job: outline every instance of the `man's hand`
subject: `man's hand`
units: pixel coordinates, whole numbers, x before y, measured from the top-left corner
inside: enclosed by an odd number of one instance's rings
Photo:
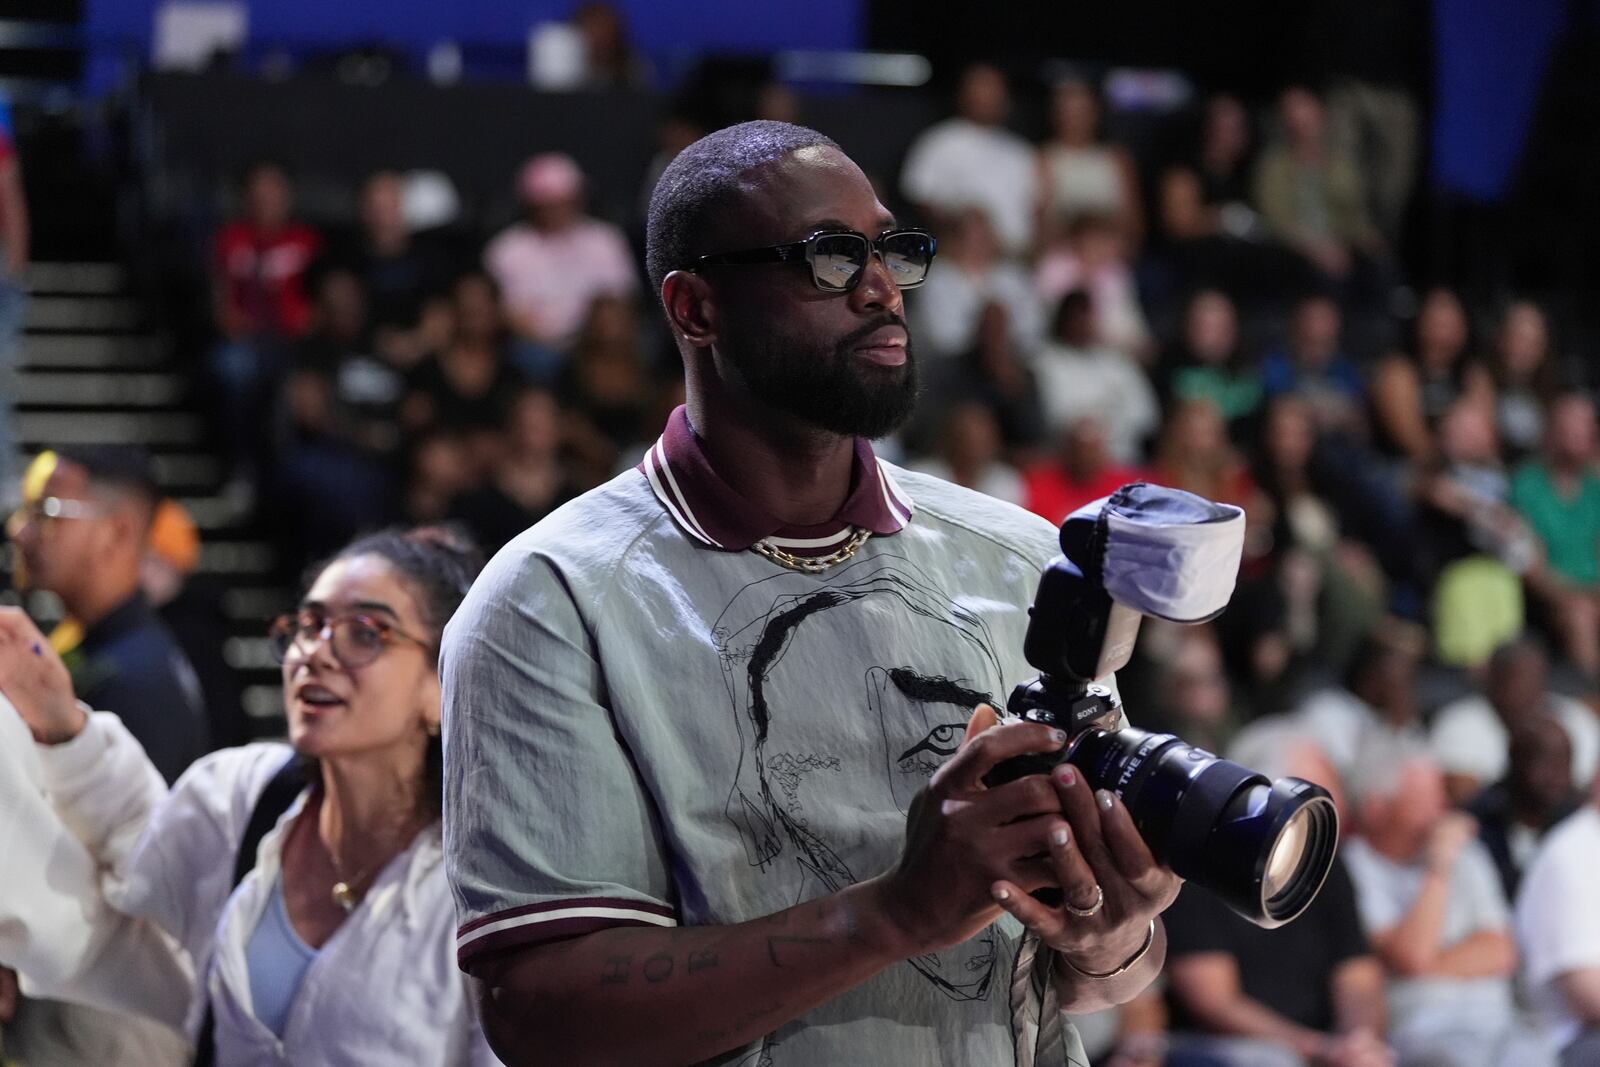
[[[1425,848],[1425,856],[1428,868],[1440,874],[1448,874],[1467,843],[1477,836],[1477,822],[1468,814],[1461,812],[1451,812],[1440,819],[1431,832]]]
[[[1082,974],[1102,974],[1113,971],[1137,954],[1149,935],[1151,921],[1170,905],[1177,895],[1183,880],[1155,860],[1120,799],[1106,789],[1095,794],[1075,767],[1063,763],[1049,777],[1062,815],[1047,819],[1049,883],[1062,888],[1062,907],[1050,907],[1029,896],[1029,886],[1012,880],[998,879],[992,887],[995,900]],[[1034,775],[1011,784],[1044,780],[1044,776]]]
[[[42,744],[58,744],[75,738],[87,722],[87,716],[76,701],[67,669],[40,631],[19,608],[0,606],[0,691],[18,711],[36,741]]]
[[[1348,1033],[1329,1037],[1325,1045],[1310,1058],[1319,1067],[1394,1067],[1394,1056],[1387,1046],[1370,1030],[1360,1029]]]
[[[1016,755],[1059,751],[1067,739],[1064,733],[1036,723],[997,725],[994,709],[981,704],[970,721],[962,746],[933,776],[911,804],[902,856],[894,869],[873,881],[885,920],[903,936],[905,957],[930,952],[969,940],[1001,914],[991,889],[998,879],[1027,891],[1055,884],[1050,867],[1036,858],[1046,852],[1049,830],[1062,822],[1060,799],[1047,778],[1036,774],[990,789],[981,780],[994,766]]]

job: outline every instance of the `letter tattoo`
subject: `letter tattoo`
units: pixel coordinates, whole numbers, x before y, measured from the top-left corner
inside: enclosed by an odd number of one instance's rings
[[[665,952],[661,952],[650,957],[645,960],[642,968],[645,979],[652,983],[660,983],[670,978],[675,967],[675,963],[671,955]]]

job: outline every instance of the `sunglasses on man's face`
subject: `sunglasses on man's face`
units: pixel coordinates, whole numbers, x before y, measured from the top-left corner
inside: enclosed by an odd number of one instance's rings
[[[926,231],[910,228],[887,231],[874,240],[859,232],[847,230],[826,230],[815,233],[803,241],[759,248],[710,254],[700,257],[692,269],[696,272],[714,266],[804,262],[808,264],[816,287],[824,292],[850,292],[857,286],[872,255],[876,253],[885,265],[896,285],[901,289],[914,288],[925,281],[937,250],[937,240]]]

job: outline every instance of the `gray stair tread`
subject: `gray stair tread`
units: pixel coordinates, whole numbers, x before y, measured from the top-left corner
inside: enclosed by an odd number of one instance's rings
[[[88,295],[39,295],[28,300],[25,316],[25,328],[30,331],[44,330],[93,332],[102,331],[125,331],[139,328],[147,322],[146,309],[140,300],[115,296]]]
[[[18,407],[41,406],[103,407],[110,406],[139,407],[162,407],[175,405],[186,399],[187,381],[182,375],[164,372],[90,371],[75,372],[26,370],[16,376],[14,402]]]
[[[59,369],[82,368],[147,367],[161,364],[164,358],[164,343],[161,338],[150,335],[105,335],[35,334],[23,337],[21,348],[21,364],[23,368]]]
[[[119,264],[105,263],[55,262],[34,262],[29,265],[23,279],[25,287],[32,293],[62,293],[107,295],[120,293],[127,288],[127,272]]]
[[[203,427],[200,418],[192,414],[172,412],[141,413],[25,411],[16,414],[15,431],[21,446],[42,448],[63,444],[195,444],[203,439]]]

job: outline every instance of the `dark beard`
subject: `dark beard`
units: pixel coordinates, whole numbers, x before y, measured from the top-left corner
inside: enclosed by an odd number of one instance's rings
[[[851,350],[873,332],[889,325],[904,325],[903,320],[891,315],[852,332],[829,350],[820,345],[766,336],[750,338],[748,342],[728,345],[724,354],[739,372],[752,396],[767,406],[823,430],[844,436],[882,438],[904,425],[915,408],[919,387],[917,367],[908,337],[905,362],[899,367],[879,366],[853,356]]]

